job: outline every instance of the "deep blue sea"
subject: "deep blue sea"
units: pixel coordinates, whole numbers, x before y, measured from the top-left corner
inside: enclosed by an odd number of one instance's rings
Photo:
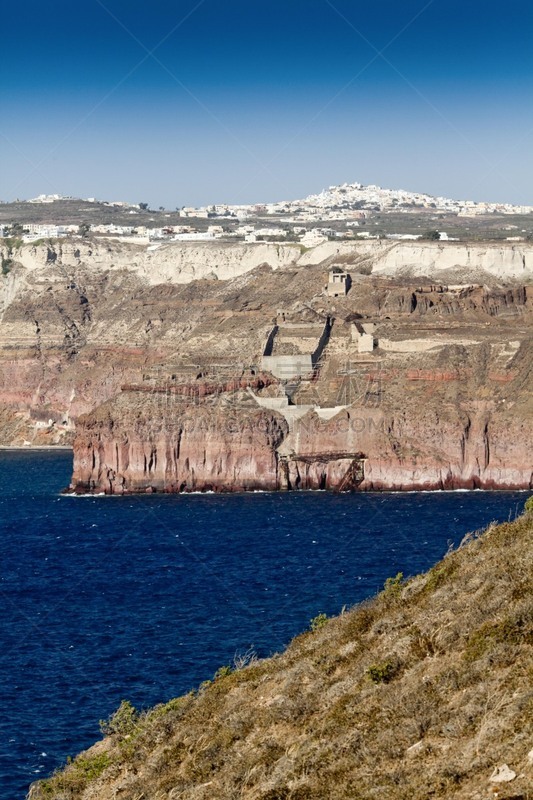
[[[71,497],[58,494],[70,481],[71,453],[1,451],[0,456],[0,599],[2,606],[0,642],[0,800],[23,800],[30,781],[49,774],[67,758],[99,739],[99,720],[108,717],[125,697],[141,709],[186,692],[251,647],[262,657],[280,650],[320,612],[334,614],[381,589],[386,578],[402,571],[407,576],[427,569],[444,555],[451,542],[458,544],[466,532],[517,515],[526,500],[525,493],[326,494],[318,493],[120,497]]]

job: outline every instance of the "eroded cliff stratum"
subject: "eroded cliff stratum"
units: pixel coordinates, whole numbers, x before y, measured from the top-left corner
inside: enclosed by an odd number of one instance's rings
[[[109,240],[76,240],[28,246],[2,253],[3,273],[0,280],[0,438],[2,445],[74,444],[73,491],[107,492],[323,488],[337,489],[531,487],[531,455],[531,342],[533,251],[531,246],[418,242],[327,243],[306,252],[296,245],[256,244],[174,244],[146,247]]]

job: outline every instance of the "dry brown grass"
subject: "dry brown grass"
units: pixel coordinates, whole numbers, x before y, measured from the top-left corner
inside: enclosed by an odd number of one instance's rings
[[[496,766],[506,763],[518,774],[514,781],[498,786],[498,798],[533,799],[533,765],[527,758],[533,746],[533,682],[532,513],[515,521],[491,527],[448,556],[427,573],[402,583],[392,581],[378,597],[296,638],[282,656],[254,663],[204,685],[199,691],[155,708],[137,719],[133,730],[114,732],[64,770],[32,788],[31,800],[230,800],[423,800],[434,798],[483,800],[496,796],[488,779]]]

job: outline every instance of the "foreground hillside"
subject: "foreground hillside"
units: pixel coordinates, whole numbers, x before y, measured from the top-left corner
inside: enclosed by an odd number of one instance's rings
[[[343,800],[347,798],[390,800],[426,800],[430,798],[533,798],[533,649],[532,548],[533,516],[532,512],[512,522],[490,527],[480,536],[470,534],[462,545],[426,574],[406,580],[391,577],[379,596],[332,620],[316,617],[309,631],[296,638],[283,654],[261,661],[244,658],[238,669],[223,668],[196,691],[138,716],[126,702],[104,727],[106,737],[49,780],[33,785],[30,800],[162,800],[168,798],[187,800]]]

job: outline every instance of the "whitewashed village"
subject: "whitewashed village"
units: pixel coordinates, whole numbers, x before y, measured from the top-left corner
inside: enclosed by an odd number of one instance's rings
[[[533,207],[508,204],[455,200],[401,190],[384,189],[378,186],[355,183],[330,187],[318,194],[299,200],[247,205],[214,204],[200,207],[185,206],[170,212],[160,206],[157,214],[144,203],[134,204],[124,201],[102,202],[90,197],[82,202],[118,209],[131,218],[131,224],[75,224],[47,222],[25,223],[22,230],[16,232],[25,243],[88,234],[104,237],[119,238],[145,244],[174,241],[197,242],[219,240],[237,240],[251,243],[263,241],[280,242],[298,242],[304,247],[314,247],[328,240],[343,239],[369,239],[382,238],[413,240],[424,238],[427,234],[422,230],[418,233],[400,231],[383,234],[373,232],[368,223],[373,214],[382,212],[409,215],[417,211],[445,213],[459,218],[473,218],[491,215],[527,215],[533,213]],[[48,206],[78,199],[54,194],[39,196],[23,202],[36,206]],[[511,224],[506,227],[508,241],[522,241],[526,232]],[[435,230],[432,238],[444,241],[454,238],[445,231]],[[5,224],[0,227],[0,237],[13,236],[12,226]],[[169,225],[160,224],[166,217]]]

